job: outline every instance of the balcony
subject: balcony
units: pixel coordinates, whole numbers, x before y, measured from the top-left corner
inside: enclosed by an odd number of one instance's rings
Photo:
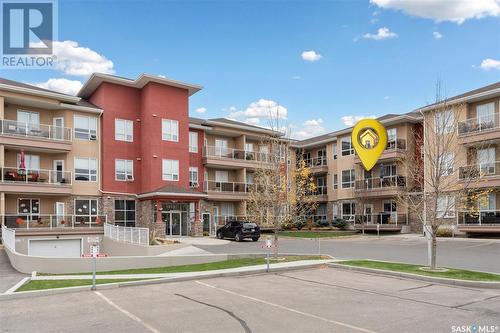
[[[317,186],[315,190],[307,194],[310,195],[316,196],[315,200],[316,199],[318,201],[328,201],[328,195],[327,186]]]
[[[458,212],[458,230],[462,232],[475,233],[500,233],[500,210],[483,210],[482,211],[472,212],[468,211]]]
[[[72,173],[68,171],[45,170],[39,169],[36,170],[22,169],[15,167],[5,167],[0,169],[0,191],[8,193],[19,193],[42,194],[72,194]]]
[[[228,148],[211,146],[205,146],[203,150],[203,163],[209,167],[229,169],[236,169],[245,167],[248,168],[253,168],[271,166],[270,162],[274,162],[280,159],[280,156],[265,153]]]
[[[38,124],[28,124],[23,122],[19,122],[14,120],[0,119],[0,135],[2,144],[7,146],[22,147],[36,148],[48,150],[53,150],[59,152],[67,152],[71,150],[72,140],[72,132],[70,128],[60,127],[50,125]]]
[[[459,168],[459,179],[463,182],[467,182],[469,186],[479,188],[500,186],[500,161],[496,161],[496,162],[467,165]]]
[[[405,187],[406,187],[406,177],[399,175],[395,175],[393,176],[389,176],[377,178],[371,178],[355,181],[355,190],[358,195],[366,197],[388,196],[392,196],[396,195],[398,191]]]
[[[478,143],[486,141],[499,140],[500,138],[500,118],[499,113],[495,113],[490,115],[473,118],[468,119],[464,121],[458,123],[458,144],[471,144]]]
[[[58,234],[63,233],[67,234],[88,233],[103,233],[103,224],[106,223],[106,216],[104,215],[83,216],[71,215],[61,215],[41,214],[37,215],[33,214],[7,214],[0,216],[0,220],[2,224],[11,229],[15,230],[16,234],[23,235],[39,235],[44,233],[49,234]]]
[[[313,173],[327,173],[328,171],[327,160],[326,156],[321,156],[323,157],[318,157],[304,160],[305,164],[310,170]]]
[[[386,160],[396,160],[401,157],[406,153],[407,149],[406,140],[404,139],[395,139],[397,140],[392,140],[388,141],[386,148],[381,155],[379,159],[379,161]],[[357,163],[361,163],[360,159],[359,159],[358,155],[355,155],[354,159],[356,164]]]
[[[355,217],[351,219],[354,229],[361,230],[374,231],[378,229],[379,231],[396,232],[402,231],[403,227],[407,226],[408,224],[407,214],[403,214],[394,212],[381,212],[383,213],[373,214],[355,215]]]
[[[249,193],[255,185],[254,184],[239,182],[222,182],[210,180],[205,181],[204,189],[208,195],[208,199],[215,200],[226,200],[238,201],[247,198]]]

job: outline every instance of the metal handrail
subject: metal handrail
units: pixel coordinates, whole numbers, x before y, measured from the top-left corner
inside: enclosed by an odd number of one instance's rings
[[[255,185],[251,183],[237,182],[223,182],[211,180],[206,180],[204,188],[206,192],[218,192],[241,193],[249,193]]]
[[[25,169],[17,167],[2,167],[0,170],[0,182],[5,183],[13,183],[36,184],[70,185],[72,184],[72,171],[63,171],[40,169]]]
[[[500,175],[500,161],[494,161],[496,162],[485,163],[481,163],[466,165],[459,168],[459,179],[479,178],[491,176],[495,176]]]
[[[325,156],[321,156],[323,157],[316,157],[308,159],[304,159],[304,161],[307,167],[312,167],[327,166],[327,157]]]
[[[50,125],[42,124],[32,124],[24,122],[16,121],[17,120],[0,119],[0,135],[5,135],[14,136],[46,139],[58,141],[64,141],[68,142],[72,141],[72,129],[70,128]]]
[[[248,151],[240,149],[212,146],[203,146],[203,157],[211,157],[227,159],[236,160],[242,160],[264,162],[272,162],[273,158],[282,159],[279,155],[275,155],[268,153],[259,152],[253,151]]]
[[[89,228],[100,228],[107,219],[106,215],[66,215],[48,214],[26,213],[21,213],[17,214],[8,214],[0,215],[0,220],[2,224],[9,228],[20,230],[33,230],[62,229]]]
[[[500,127],[500,118],[499,113],[494,113],[489,115],[476,117],[467,119],[458,123],[458,136],[466,135],[474,133],[492,130]]]
[[[359,180],[355,181],[355,190],[367,190],[387,188],[400,187],[406,187],[406,177],[399,175],[394,175],[392,176],[376,177]]]

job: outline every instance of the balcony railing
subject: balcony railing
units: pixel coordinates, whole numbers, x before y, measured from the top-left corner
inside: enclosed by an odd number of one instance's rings
[[[328,195],[327,186],[319,186],[318,188],[317,186],[315,190],[308,193],[306,194],[311,195]]]
[[[209,180],[205,182],[205,192],[214,192],[235,193],[246,193],[250,192],[255,185],[250,183],[234,182],[222,182]]]
[[[305,165],[310,168],[313,167],[327,166],[327,157],[325,156],[321,156],[323,157],[317,157],[308,159],[304,159]]]
[[[390,176],[375,178],[371,178],[355,181],[355,190],[378,190],[387,188],[402,187],[406,187],[406,177],[398,175]]]
[[[60,141],[66,141],[68,142],[72,140],[71,129],[69,128],[49,125],[41,124],[31,124],[14,120],[0,119],[0,135],[5,135],[18,137],[37,138],[47,139],[51,140]]]
[[[356,227],[356,225],[364,224],[371,225],[369,224],[393,225],[397,225],[408,224],[407,215],[394,212],[384,212],[376,214],[370,214],[356,215],[350,219]]]
[[[459,178],[463,180],[469,179],[473,179],[485,177],[491,177],[500,175],[500,160],[495,162],[487,163],[483,163],[468,165],[459,168]]]
[[[496,225],[500,226],[500,210],[482,210],[484,211],[472,212],[458,212],[458,225]]]
[[[2,224],[9,228],[20,230],[36,230],[59,229],[70,229],[93,228],[101,228],[106,221],[106,215],[76,215],[34,214],[7,214],[0,216]]]
[[[397,140],[392,140],[388,141],[386,148],[386,151],[391,151],[406,150],[406,140],[404,139],[395,139]]]
[[[41,169],[25,169],[9,167],[4,167],[0,169],[1,174],[0,177],[0,181],[3,183],[28,184],[40,184],[63,185],[72,185],[72,173],[69,171],[45,170]]]
[[[458,136],[465,136],[471,134],[489,131],[500,127],[500,120],[499,113],[494,113],[489,115],[472,118],[466,120],[458,123]]]
[[[274,155],[267,153],[241,150],[237,149],[221,147],[211,146],[204,146],[203,156],[206,157],[234,160],[254,162],[271,162],[281,160],[285,160],[278,155]]]

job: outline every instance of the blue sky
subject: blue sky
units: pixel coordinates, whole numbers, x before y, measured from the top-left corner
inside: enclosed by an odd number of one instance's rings
[[[373,0],[369,1],[178,1],[59,1],[59,41],[74,41],[61,44],[61,58],[67,61],[56,70],[1,70],[1,76],[65,91],[75,90],[80,82],[54,80],[49,84],[48,79],[61,79],[84,82],[89,72],[94,70],[105,71],[132,78],[144,72],[202,85],[204,89],[190,99],[190,115],[204,118],[230,117],[256,124],[267,125],[264,110],[279,104],[296,137],[305,137],[345,127],[350,118],[406,112],[433,100],[436,80],[441,80],[446,95],[450,96],[500,80],[500,0],[477,0],[474,6],[462,6],[461,2],[427,0],[425,6],[396,0]]]

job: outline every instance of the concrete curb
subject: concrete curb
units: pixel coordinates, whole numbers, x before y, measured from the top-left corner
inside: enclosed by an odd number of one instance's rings
[[[259,268],[246,271],[234,272],[219,272],[210,274],[206,274],[206,272],[199,272],[204,274],[196,275],[192,276],[176,277],[154,278],[149,280],[121,282],[105,284],[96,286],[97,290],[117,289],[117,288],[165,283],[178,282],[223,277],[243,276],[250,275],[261,274],[266,272],[265,268]],[[90,285],[86,286],[80,286],[41,290],[19,292],[8,294],[0,294],[0,302],[15,299],[28,298],[42,296],[62,294],[85,291],[90,291]],[[316,263],[304,265],[299,265],[284,267],[270,268],[270,273],[274,273],[288,271],[304,270],[307,269],[318,268],[329,264],[324,262]]]
[[[475,288],[481,288],[500,289],[500,282],[480,281],[473,281],[461,280],[446,278],[425,276],[416,274],[384,270],[371,268],[352,266],[345,265],[337,263],[330,263],[329,266],[335,268],[347,270],[388,276],[402,278],[407,278],[417,280],[442,284]]]

